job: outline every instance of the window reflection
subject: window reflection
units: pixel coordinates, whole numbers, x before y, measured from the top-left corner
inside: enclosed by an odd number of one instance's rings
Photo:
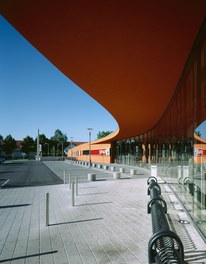
[[[115,162],[139,166],[146,166],[149,170],[152,163],[158,165],[158,175],[162,176],[178,196],[197,225],[204,236],[206,237],[206,62],[206,25],[204,24],[200,31],[199,35],[189,56],[185,67],[172,99],[162,118],[156,126],[150,131],[142,135],[139,135],[131,139],[126,139],[116,142],[116,153]]]

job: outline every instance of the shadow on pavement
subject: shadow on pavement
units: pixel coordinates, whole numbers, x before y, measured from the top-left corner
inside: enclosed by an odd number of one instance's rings
[[[85,222],[92,221],[101,220],[104,218],[95,218],[93,219],[79,220],[66,222],[51,224],[49,224],[49,226],[53,226],[67,224],[71,224]]]
[[[55,250],[53,251],[46,252],[34,254],[23,256],[11,258],[2,260],[0,260],[0,263],[11,261],[19,260],[29,258],[41,256],[51,254],[57,253],[59,251]]]
[[[16,205],[10,205],[0,206],[0,209],[11,208],[22,207],[26,206],[30,206],[32,204],[18,204]]]

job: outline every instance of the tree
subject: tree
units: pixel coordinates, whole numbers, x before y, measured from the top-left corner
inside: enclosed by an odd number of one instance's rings
[[[97,139],[99,139],[103,138],[112,133],[114,132],[112,131],[99,131],[97,135]]]
[[[28,136],[24,138],[23,141],[21,150],[27,154],[28,157],[29,155],[29,153],[33,151],[34,151],[35,147],[35,143],[32,137]]]
[[[51,137],[51,140],[57,142],[66,142],[67,141],[67,137],[65,133],[64,135],[60,129],[57,129],[56,131],[55,129],[55,133],[53,137]]]
[[[3,141],[3,137],[4,136],[0,135],[0,156],[1,158],[2,145]]]
[[[16,149],[17,145],[16,147],[16,142],[14,138],[10,135],[9,135],[4,139],[4,143],[2,147],[3,151],[5,151],[5,153],[9,156],[11,156],[12,152]]]
[[[50,141],[53,153],[53,154],[58,156],[63,153],[62,150],[64,142],[67,142],[67,137],[65,133],[64,135],[60,129],[56,129],[58,130],[55,130],[55,133],[53,137],[51,137]]]
[[[45,155],[49,155],[49,141],[50,143],[49,139],[44,135],[46,134],[40,134],[39,137],[39,143],[42,147],[42,152],[43,156]]]
[[[201,137],[201,132],[199,131],[195,131],[195,134],[200,137]]]
[[[49,142],[49,139],[44,135],[46,134],[40,134],[39,137],[39,143],[43,145],[44,145],[44,144]]]
[[[39,144],[41,145],[42,153],[43,156],[48,155],[49,155],[49,151],[50,141],[45,135],[46,134],[39,134]],[[37,150],[37,137],[35,140],[34,146],[35,144],[35,150]]]

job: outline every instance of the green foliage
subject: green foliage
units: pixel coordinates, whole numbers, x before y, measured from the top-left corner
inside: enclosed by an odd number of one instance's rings
[[[99,139],[103,138],[112,133],[114,132],[112,131],[99,131],[97,135],[97,139]]]
[[[3,136],[1,134],[0,137],[0,156],[1,158],[2,146],[3,140]]]
[[[3,143],[2,149],[6,154],[10,156],[16,148],[16,142],[14,138],[10,135],[8,135],[4,140],[4,145]]]
[[[32,137],[28,136],[24,138],[23,141],[21,150],[27,154],[28,156],[30,151],[31,152],[35,150],[35,143]]]
[[[66,145],[65,142],[67,142],[67,138],[66,134],[63,134],[61,130],[57,129],[54,134],[54,136],[49,139],[43,134],[39,134],[39,142],[42,146],[43,155],[51,155],[49,154],[56,155],[62,155],[64,146]],[[16,149],[17,148],[15,139],[10,135],[9,135],[4,139],[2,135],[0,135],[0,157],[2,153],[2,150],[6,155],[10,156]],[[31,137],[28,134],[23,140],[22,146],[21,147],[21,151],[26,153],[28,157],[29,155],[30,154],[28,153],[37,151],[37,137],[35,140]]]
[[[42,154],[45,155],[49,155],[49,150],[50,140],[44,135],[46,134],[40,134],[39,137],[39,143],[42,147]],[[37,138],[35,141],[35,146],[37,146]]]
[[[47,144],[51,141],[44,135],[46,134],[39,134],[39,145],[40,143],[43,147],[46,143]],[[37,137],[35,140],[35,147],[37,144]]]
[[[55,132],[54,136],[50,138],[52,139],[49,140],[56,142],[66,142],[67,141],[67,137],[65,133],[64,135],[61,130],[57,129]]]
[[[200,137],[201,137],[201,132],[199,131],[195,131],[195,134]]]
[[[66,134],[63,134],[61,130],[57,129],[56,131],[55,129],[55,133],[54,136],[50,138],[51,149],[51,153],[52,151],[53,155],[57,155],[58,156],[62,155],[63,152],[64,142],[67,142],[67,138]]]
[[[46,134],[40,134],[39,137],[39,143],[43,145],[44,145],[44,144],[49,142],[49,139],[44,135]]]

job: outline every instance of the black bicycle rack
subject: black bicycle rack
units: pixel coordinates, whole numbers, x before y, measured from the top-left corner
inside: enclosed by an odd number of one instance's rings
[[[167,212],[167,205],[161,196],[161,189],[155,177],[150,177],[147,182],[148,186],[148,196],[149,194],[151,199],[148,203],[148,207],[147,208],[148,214],[151,214],[153,234],[148,243],[148,258],[149,264],[155,263],[162,264],[166,264],[170,263],[177,264],[184,264],[184,250],[182,242],[177,234],[170,230],[169,224],[166,216]]]
[[[187,190],[185,191],[193,196],[194,195],[195,185],[190,177],[186,177],[183,181],[183,185],[185,190]]]

